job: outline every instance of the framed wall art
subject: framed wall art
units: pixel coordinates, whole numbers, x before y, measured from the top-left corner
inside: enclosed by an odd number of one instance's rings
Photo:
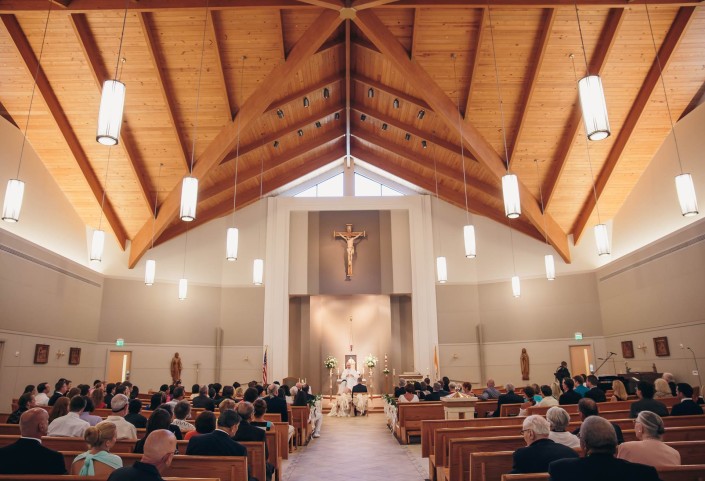
[[[73,346],[70,350],[68,364],[71,365],[76,365],[80,364],[81,350],[81,348],[73,348]]]
[[[655,352],[656,356],[662,357],[665,356],[670,356],[670,351],[667,336],[662,336],[664,337],[659,337],[653,338],[654,342]]]
[[[36,344],[35,348],[34,361],[35,364],[47,364],[49,355],[49,350],[50,346],[43,344]]]
[[[635,357],[634,354],[633,342],[631,341],[622,341],[621,343],[622,351],[622,355],[624,359],[630,359]]]

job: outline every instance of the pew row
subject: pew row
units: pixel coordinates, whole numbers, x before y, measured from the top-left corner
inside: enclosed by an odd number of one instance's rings
[[[57,475],[52,474],[48,475],[0,475],[0,480],[15,481],[83,481],[87,480],[100,481],[107,481],[107,477],[87,477],[75,475]],[[186,477],[164,477],[164,481],[221,481],[220,478]]]
[[[705,478],[705,465],[691,465],[689,466],[675,466],[661,467],[657,468],[659,478],[663,481],[703,481]],[[536,474],[506,474],[502,475],[501,481],[546,481],[550,479],[547,473],[538,473]]]

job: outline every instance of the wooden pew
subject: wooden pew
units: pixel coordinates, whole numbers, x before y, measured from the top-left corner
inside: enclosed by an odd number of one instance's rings
[[[289,455],[289,451],[288,430],[289,423],[281,422],[273,422],[275,432],[278,434],[279,452],[282,459],[288,459]]]
[[[249,470],[249,475],[262,481],[266,481],[266,466],[265,447],[265,443],[259,442],[249,442],[243,441],[239,443],[246,447],[247,451],[247,462]]]
[[[678,441],[698,441],[705,440],[705,426],[683,426],[679,427],[670,427],[666,428],[663,437],[663,441],[667,442]],[[624,440],[627,441],[637,441],[634,429],[629,430],[623,430]]]
[[[0,423],[6,423],[10,415],[10,413],[0,413]]]
[[[310,408],[307,406],[289,406],[290,412],[290,424],[292,424],[296,430],[296,446],[302,446],[308,443],[309,439],[311,433],[309,429],[309,422]]]
[[[657,468],[659,478],[663,481],[702,481],[705,477],[705,465],[690,465],[688,466],[675,466],[661,467]],[[503,474],[501,480],[504,481],[545,481],[549,480],[548,473],[538,473],[536,474]]]
[[[517,417],[520,411],[521,404],[503,404],[500,408],[500,417]]]
[[[395,429],[395,433],[398,439],[401,444],[408,444],[410,436],[421,434],[421,420],[444,419],[445,417],[443,405],[439,402],[420,402],[418,403],[399,403],[397,406],[397,413],[398,417],[397,426]]]
[[[502,436],[500,437],[476,438],[458,438],[450,440],[449,445],[449,465],[441,469],[442,475],[440,479],[458,481],[469,478],[469,456],[474,453],[502,451],[513,451],[526,445],[523,436]]]
[[[104,477],[87,477],[75,475],[0,475],[0,480],[23,481],[84,481],[88,480],[99,481],[105,481],[108,479]],[[193,477],[164,477],[164,481],[221,481],[220,478],[205,478],[201,477],[197,478]]]
[[[476,418],[485,418],[495,410],[497,409],[497,400],[489,400],[487,401],[481,401],[477,402],[475,406]]]

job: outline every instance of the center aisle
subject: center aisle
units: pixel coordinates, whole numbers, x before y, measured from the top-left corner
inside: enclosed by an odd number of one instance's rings
[[[317,479],[331,481],[356,479],[368,481],[423,481],[427,476],[427,470],[422,462],[419,445],[403,446],[398,443],[386,426],[384,414],[372,414],[364,417],[341,418],[324,416],[320,438],[314,439],[306,446],[295,451],[285,463],[283,481],[309,481]]]

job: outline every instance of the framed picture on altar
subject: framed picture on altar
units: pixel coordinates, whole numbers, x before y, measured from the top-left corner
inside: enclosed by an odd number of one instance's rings
[[[670,356],[670,351],[667,337],[659,337],[653,338],[654,342],[656,356]]]
[[[622,352],[623,358],[628,359],[634,358],[634,353],[633,342],[631,341],[623,341],[621,342]]]
[[[357,358],[358,357],[354,354],[346,354],[344,358],[344,368],[347,368],[349,360],[350,361],[351,359],[353,361],[355,365],[355,369],[358,369]]]

